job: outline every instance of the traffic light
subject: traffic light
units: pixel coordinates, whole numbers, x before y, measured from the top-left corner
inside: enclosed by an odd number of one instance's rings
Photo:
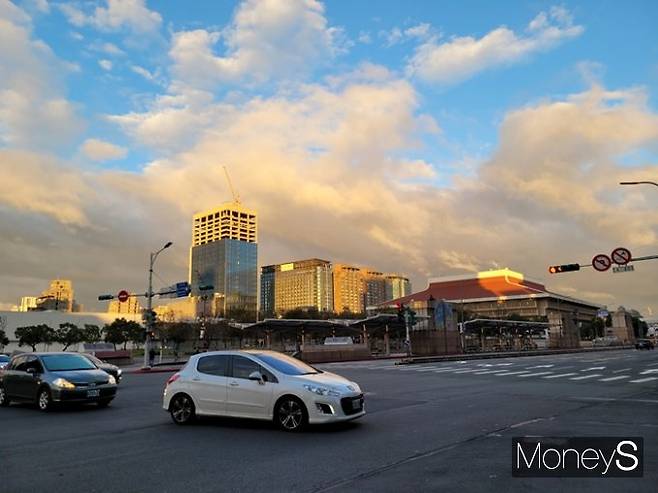
[[[405,323],[405,317],[404,315],[406,308],[403,304],[398,304],[397,316],[398,322],[403,323]]]
[[[153,310],[144,310],[142,316],[143,321],[144,321],[147,326],[152,326],[156,321],[156,312]]]
[[[106,295],[99,295],[98,297],[98,301],[105,301],[114,299],[114,295],[108,294]]]
[[[572,263],[574,264],[570,264],[551,266],[549,268],[549,273],[553,274],[580,270],[580,264],[576,263]]]

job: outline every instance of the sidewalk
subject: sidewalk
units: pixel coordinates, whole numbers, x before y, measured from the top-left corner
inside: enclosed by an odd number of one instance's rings
[[[170,358],[163,358],[162,363],[158,362],[158,358],[155,358],[156,363],[149,369],[144,369],[142,360],[127,366],[122,366],[121,368],[124,374],[158,373],[171,373],[180,370],[187,361],[187,359],[180,359],[176,361]]]

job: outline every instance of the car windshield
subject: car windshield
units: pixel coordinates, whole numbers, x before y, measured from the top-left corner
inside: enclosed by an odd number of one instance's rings
[[[102,365],[103,363],[102,361],[93,355],[89,354],[87,354],[83,355],[93,363],[97,365]]]
[[[10,361],[10,358],[8,356],[4,355],[0,355],[0,363],[2,363]]]
[[[96,369],[96,368],[88,359],[76,354],[58,354],[56,355],[43,355],[41,358],[47,370],[53,371],[91,370]]]
[[[287,375],[303,375],[320,373],[318,370],[307,364],[301,361],[283,354],[269,353],[255,353],[253,356],[280,372]]]

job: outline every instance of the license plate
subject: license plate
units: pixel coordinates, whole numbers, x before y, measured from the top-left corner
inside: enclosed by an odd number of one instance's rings
[[[100,395],[100,390],[98,389],[94,390],[88,390],[87,393],[87,397],[99,397]]]

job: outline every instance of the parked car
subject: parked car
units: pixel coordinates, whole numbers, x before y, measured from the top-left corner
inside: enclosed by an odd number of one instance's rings
[[[654,342],[649,339],[637,339],[635,344],[635,348],[639,350],[640,349],[645,349],[650,350],[655,348]]]
[[[0,370],[4,369],[8,364],[11,358],[7,355],[3,354],[0,354]]]
[[[203,353],[192,356],[184,367],[166,382],[162,407],[170,413],[174,423],[181,425],[190,423],[198,416],[212,415],[273,420],[277,426],[286,431],[299,431],[309,424],[338,422],[356,419],[365,415],[364,397],[359,385],[336,374],[321,371],[301,361],[274,351],[249,350],[245,351],[220,351]]]
[[[49,411],[54,404],[62,402],[95,403],[100,407],[106,407],[116,395],[117,385],[114,377],[99,369],[86,358],[76,353],[66,353],[60,352],[42,353],[36,352],[13,356],[8,366],[0,375],[0,406],[7,406],[13,401],[35,402],[42,411]]]
[[[111,375],[115,378],[117,384],[119,384],[121,380],[122,376],[122,370],[117,366],[106,362],[98,358],[94,355],[87,353],[79,353],[93,363],[96,367],[102,370]]]

